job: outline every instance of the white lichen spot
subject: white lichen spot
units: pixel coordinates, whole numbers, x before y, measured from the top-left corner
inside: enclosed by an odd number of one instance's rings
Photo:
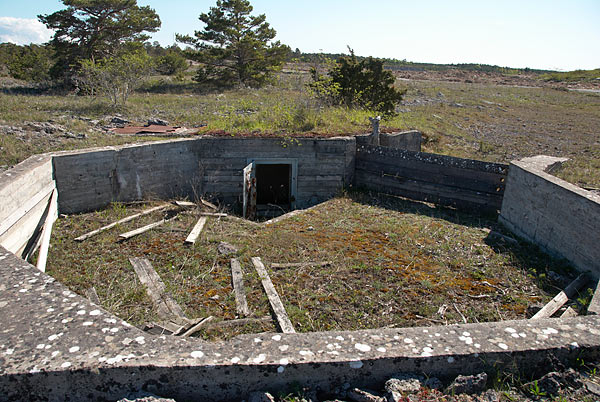
[[[54,308],[48,308],[46,311],[49,313],[51,313],[55,311]]]
[[[93,325],[93,322],[91,321],[87,321],[82,324],[84,326],[89,326]]]
[[[36,347],[36,349],[44,349],[45,345],[46,344],[38,344]]]
[[[447,360],[448,362],[449,363],[453,363],[455,361],[454,357],[450,356],[450,358],[449,356]]]
[[[284,366],[289,364],[289,360],[286,358],[282,358],[281,360],[280,358],[279,364]]]
[[[56,341],[54,340],[58,339],[59,335],[55,334],[48,337],[49,342],[50,341]]]
[[[70,354],[71,353],[75,353],[79,351],[80,349],[80,347],[78,346],[74,346],[69,349]]]
[[[28,289],[24,288],[19,290],[20,293],[24,293],[28,292]]]
[[[259,338],[254,338],[254,342],[256,343],[260,343],[263,341]]]
[[[262,362],[266,360],[266,354],[259,354],[258,356],[253,359],[253,362],[257,364]]]
[[[435,337],[439,337],[442,335],[439,333],[435,333],[435,335],[434,333]]]
[[[344,338],[341,336],[336,336],[336,340],[343,341],[344,341]]]
[[[356,343],[355,346],[355,348],[362,352],[369,352],[371,349],[372,348],[368,345],[359,343]]]
[[[508,349],[508,346],[506,344],[502,343],[498,343],[498,345],[501,349],[506,350]]]
[[[90,311],[89,315],[93,316],[97,316],[101,314],[101,311],[96,309],[97,310],[94,310]]]
[[[105,318],[103,321],[107,323],[114,324],[118,323],[117,322],[117,320],[113,318]]]
[[[92,357],[92,358],[97,356],[101,353],[99,351],[95,351],[91,353],[90,352],[90,357]]]
[[[110,331],[111,333],[115,333],[119,331],[119,328],[118,328],[114,327],[116,328],[111,328]]]
[[[573,348],[578,348],[579,346],[577,342],[573,342],[569,345]]]
[[[145,344],[145,338],[143,336],[139,336],[134,339],[138,344]]]
[[[547,328],[542,330],[542,331],[545,335],[556,334],[559,332],[555,329],[550,327]]]
[[[429,331],[427,329],[423,329],[423,333],[428,333]]]
[[[302,350],[298,352],[300,353],[299,354],[303,356],[311,356],[315,354],[311,351]]]
[[[59,355],[61,353],[58,351],[54,351],[51,353],[51,357],[53,358]]]
[[[14,352],[14,348],[9,348],[5,351],[5,355],[12,355]]]
[[[519,334],[515,333],[513,333],[512,332],[511,337],[515,338],[519,338]]]
[[[526,333],[520,332],[522,333],[517,334],[522,338],[525,338],[526,337]]]
[[[413,340],[409,338],[404,338],[404,343],[409,344],[413,343]]]
[[[80,310],[75,313],[78,315],[84,315],[86,314],[86,310]]]
[[[204,353],[201,351],[194,351],[190,353],[190,356],[193,358],[200,358],[204,356]]]
[[[61,368],[67,368],[71,366],[71,363],[69,362],[65,362],[61,364]]]
[[[509,333],[516,333],[516,330],[510,327],[506,327],[508,328],[505,328],[505,331]]]
[[[240,362],[240,358],[238,357],[234,357],[230,360],[232,364],[236,364]]]
[[[473,345],[477,348],[480,348],[482,346],[478,343],[476,343]]]
[[[424,349],[423,347],[423,352],[428,353],[432,353],[433,351],[433,349],[429,347],[425,347]]]
[[[275,335],[270,338],[275,341],[280,341],[281,339],[281,335]]]
[[[363,362],[359,360],[355,361],[353,361],[349,362],[349,366],[354,369],[359,369],[363,367]]]
[[[289,349],[289,345],[283,345],[278,347],[281,352],[284,352],[288,350]]]

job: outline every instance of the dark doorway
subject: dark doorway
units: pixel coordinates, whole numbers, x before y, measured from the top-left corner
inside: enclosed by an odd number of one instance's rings
[[[272,204],[289,208],[291,201],[291,181],[292,173],[291,164],[261,164],[260,162],[256,164],[256,178],[257,200],[258,205]]]

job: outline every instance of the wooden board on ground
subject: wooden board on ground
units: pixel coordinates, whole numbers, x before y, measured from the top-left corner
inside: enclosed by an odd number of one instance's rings
[[[265,323],[272,322],[272,318],[269,316],[265,316],[260,318],[246,318],[213,322],[210,323],[205,326],[206,329],[219,328],[226,328],[243,326],[251,324],[261,324]]]
[[[57,212],[58,208],[57,201],[58,191],[55,189],[53,192],[49,202],[48,210],[45,222],[43,227],[40,246],[40,249],[36,266],[41,272],[45,272],[52,229],[54,223],[58,217],[58,213]]]
[[[166,218],[161,220],[162,221],[155,222],[145,226],[119,235],[120,239],[125,240],[129,239],[133,237],[146,232],[167,222]]]
[[[209,208],[213,209],[214,210],[218,210],[217,206],[201,198],[200,201],[201,203]]]
[[[570,307],[567,307],[564,312],[560,315],[560,318],[567,318],[574,317],[578,316],[578,314],[575,310]]]
[[[214,320],[214,316],[209,316],[205,318],[204,318],[181,334],[182,337],[186,337],[190,336],[199,331],[208,323],[213,320]]]
[[[176,200],[175,202],[174,200],[175,205],[182,207],[193,207],[198,206],[194,203],[189,201],[180,201]]]
[[[273,263],[271,264],[271,268],[277,269],[294,268],[299,268],[311,266],[312,267],[322,267],[332,265],[332,261],[325,261],[321,262],[314,262],[292,263]]]
[[[165,285],[148,260],[144,258],[131,257],[129,259],[142,284],[146,286],[147,292],[157,309],[157,314],[161,320],[168,322],[172,321],[183,326],[190,322],[185,316],[183,309],[176,303],[166,291]]]
[[[194,244],[202,231],[206,223],[208,218],[203,216],[198,220],[194,227],[185,240],[185,243],[192,244]]]
[[[82,241],[97,234],[112,228],[117,225],[128,222],[138,217],[146,215],[151,213],[157,211],[164,209],[170,205],[168,204],[164,204],[159,206],[158,206],[141,212],[122,219],[85,234],[76,238],[75,241]]]
[[[285,333],[295,333],[292,323],[291,323],[279,296],[260,258],[261,257],[252,257],[252,261],[259,276],[266,294],[268,298],[273,311],[276,316],[281,331]]]
[[[558,294],[530,319],[535,319],[546,318],[550,317],[563,305],[568,301],[568,299],[574,296],[576,292],[586,285],[589,280],[588,276],[584,273],[582,273],[562,291]]]
[[[230,262],[231,267],[232,279],[233,286],[236,303],[236,310],[239,315],[245,316],[249,316],[250,312],[248,307],[244,288],[243,279],[243,275],[240,264],[238,260],[233,257]]]

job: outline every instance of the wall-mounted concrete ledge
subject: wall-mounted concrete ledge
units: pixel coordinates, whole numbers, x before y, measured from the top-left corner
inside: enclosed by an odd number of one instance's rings
[[[511,162],[499,221],[517,235],[538,245],[551,254],[567,259],[580,271],[590,271],[596,279],[600,278],[600,197],[548,173],[567,159],[544,156],[537,156]]]
[[[396,372],[415,372],[447,378],[460,374],[470,374],[486,370],[492,373],[508,367],[516,367],[528,373],[548,369],[544,364],[550,353],[564,361],[576,357],[595,358],[600,350],[600,316],[433,327],[298,334],[264,334],[238,337],[228,342],[208,343],[199,340],[151,336],[131,326],[70,291],[64,286],[0,247],[0,400],[114,400],[140,390],[179,400],[240,400],[255,390],[283,390],[296,383],[326,391],[344,383],[377,386]]]

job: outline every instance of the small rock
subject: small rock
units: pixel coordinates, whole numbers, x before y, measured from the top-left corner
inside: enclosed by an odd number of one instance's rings
[[[148,120],[147,124],[149,125],[153,125],[168,126],[169,124],[169,122],[165,120],[158,118],[152,118]]]
[[[234,246],[226,242],[220,242],[218,246],[217,247],[218,252],[223,255],[225,255],[234,254],[238,252],[238,249]]]
[[[492,389],[488,389],[487,391],[483,393],[482,398],[483,402],[498,402],[500,401],[500,397],[497,391],[496,391]]]
[[[128,397],[118,400],[118,402],[175,402],[175,400],[173,399],[166,398],[162,398],[152,394],[138,394],[136,395],[129,395]]]
[[[479,374],[470,376],[465,376],[459,375],[446,390],[446,394],[460,394],[464,393],[471,394],[483,392],[485,389],[487,381],[487,374],[484,372]]]
[[[248,398],[248,402],[275,402],[275,398],[269,393],[263,392],[251,392]]]
[[[587,379],[584,383],[586,390],[591,393],[595,394],[595,395],[600,397],[600,386],[590,381],[587,381]]]
[[[116,116],[112,118],[110,122],[112,124],[128,124],[130,121],[121,117],[117,116]]]
[[[443,383],[436,377],[430,377],[424,382],[424,386],[431,389],[436,390],[441,390],[443,387]]]
[[[368,390],[363,390],[356,388],[350,390],[347,394],[347,398],[353,401],[358,402],[385,402],[385,398],[375,395],[372,391]]]
[[[407,393],[416,393],[420,391],[422,382],[425,379],[421,376],[410,374],[400,374],[393,377],[386,381],[385,386],[385,390],[389,393],[395,392],[404,394]]]

